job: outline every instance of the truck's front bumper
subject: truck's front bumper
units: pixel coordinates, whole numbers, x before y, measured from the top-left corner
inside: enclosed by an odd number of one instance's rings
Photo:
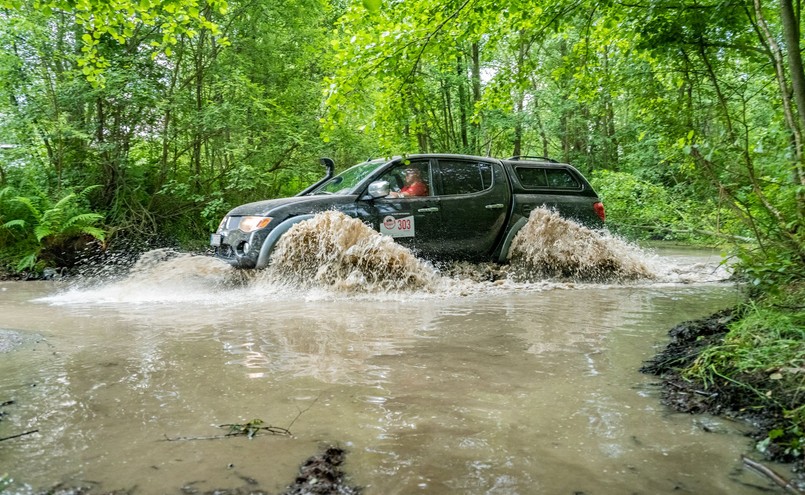
[[[210,235],[210,244],[214,249],[214,256],[224,261],[237,268],[255,268],[262,242],[265,238],[265,234],[258,236],[259,232],[254,232],[247,234],[237,230],[231,231],[220,231]]]

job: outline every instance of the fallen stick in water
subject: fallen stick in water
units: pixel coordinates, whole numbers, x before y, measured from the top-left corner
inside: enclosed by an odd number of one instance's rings
[[[0,441],[3,441],[12,439],[32,434],[37,433],[39,432],[38,428],[37,430],[34,430],[7,437],[0,438]]]
[[[767,477],[787,492],[793,495],[803,495],[803,493],[784,478],[771,469],[760,463],[743,456],[741,457],[745,466]]]
[[[273,435],[283,435],[292,436],[290,430],[281,427],[277,427],[269,425],[265,425],[264,421],[259,419],[255,419],[243,424],[228,424],[218,425],[222,428],[229,428],[229,433],[222,435],[191,437],[174,437],[172,438],[164,435],[166,441],[208,440],[212,440],[237,436],[247,436],[250,440],[260,431],[265,431]]]

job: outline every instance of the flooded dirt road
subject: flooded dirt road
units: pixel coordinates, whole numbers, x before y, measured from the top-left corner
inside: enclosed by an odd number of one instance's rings
[[[609,283],[441,277],[438,285],[406,291],[356,291],[276,282],[268,272],[233,283],[231,270],[204,256],[155,256],[132,273],[112,279],[60,282],[0,282],[0,330],[6,349],[0,349],[0,402],[14,401],[0,409],[0,438],[35,430],[32,434],[0,443],[0,471],[14,480],[7,493],[39,493],[56,485],[88,487],[93,494],[125,489],[135,493],[201,493],[215,489],[282,491],[294,480],[301,462],[331,444],[345,449],[348,480],[368,494],[448,493],[477,494],[760,494],[771,488],[766,480],[741,468],[741,455],[752,451],[743,425],[726,420],[673,413],[660,405],[655,379],[637,372],[642,362],[653,356],[673,325],[735,304],[739,294],[725,279],[716,253],[663,249],[642,254],[655,278]],[[255,420],[290,430],[291,436],[260,431],[253,437],[203,438],[227,433],[217,426]]]

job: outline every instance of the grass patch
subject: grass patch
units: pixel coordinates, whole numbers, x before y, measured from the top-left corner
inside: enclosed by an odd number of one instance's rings
[[[784,460],[802,459],[805,446],[805,316],[805,287],[790,287],[782,294],[748,302],[742,307],[738,318],[728,324],[723,340],[706,347],[691,364],[682,371],[682,377],[701,384],[705,389],[721,396],[720,401],[728,395],[731,406],[737,413],[760,417],[762,411],[764,436],[757,447],[772,457]]]

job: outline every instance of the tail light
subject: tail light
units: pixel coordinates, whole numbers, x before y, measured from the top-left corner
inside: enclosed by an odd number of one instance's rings
[[[593,208],[595,212],[600,218],[604,223],[606,215],[605,210],[604,206],[602,202],[597,202],[593,204]]]

